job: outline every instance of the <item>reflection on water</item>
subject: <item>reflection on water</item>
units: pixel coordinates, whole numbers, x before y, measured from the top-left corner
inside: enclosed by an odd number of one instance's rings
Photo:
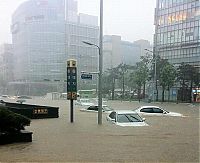
[[[32,147],[32,142],[27,142],[29,143],[17,143],[9,144],[1,146],[0,145],[0,150],[8,151],[12,151],[12,150],[20,152],[20,151],[24,152],[22,151],[27,151],[31,149],[32,151],[31,145]]]

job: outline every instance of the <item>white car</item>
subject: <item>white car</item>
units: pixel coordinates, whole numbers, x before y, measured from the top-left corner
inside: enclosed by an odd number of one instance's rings
[[[159,116],[183,116],[182,114],[174,112],[170,112],[166,110],[163,109],[163,108],[156,106],[141,106],[136,109],[132,111],[134,111],[141,115],[150,115],[154,116],[152,115]]]
[[[138,114],[138,113],[135,112],[130,110],[120,110],[116,111],[117,110],[113,111],[107,116],[107,121],[108,121],[114,124],[125,127],[126,126],[148,126],[148,124],[144,122],[145,120],[145,118],[141,118]]]
[[[75,103],[75,105],[85,106],[89,106],[94,105],[91,101],[90,103],[90,99],[79,99],[81,100],[77,100]]]
[[[2,98],[9,98],[9,96],[7,95],[1,95]]]
[[[80,111],[89,112],[98,112],[98,105],[92,105],[86,108],[80,109]],[[102,108],[102,112],[109,113],[114,110],[112,109],[106,105],[103,105]]]

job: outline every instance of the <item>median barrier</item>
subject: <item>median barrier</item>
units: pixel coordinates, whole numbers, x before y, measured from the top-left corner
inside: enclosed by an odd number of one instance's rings
[[[23,131],[22,129],[22,131],[14,133],[0,133],[0,145],[8,144],[12,143],[23,142],[32,142],[32,134],[34,133],[27,131]]]
[[[44,106],[40,105],[23,104],[17,103],[4,102],[4,104],[9,110],[14,112],[25,116],[32,119],[36,119],[51,118],[58,118],[59,116],[59,107]]]

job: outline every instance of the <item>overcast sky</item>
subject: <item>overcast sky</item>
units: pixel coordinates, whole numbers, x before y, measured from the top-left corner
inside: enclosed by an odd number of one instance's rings
[[[154,10],[156,6],[156,0],[104,0],[104,34],[116,35],[121,35],[123,40],[131,41],[132,42],[139,39],[144,39],[149,40],[152,44],[153,40],[154,26],[153,24],[154,20]],[[11,15],[19,5],[19,4],[27,0],[0,0],[0,44],[5,42],[7,43],[11,43],[10,25],[11,19]],[[99,15],[99,6],[100,0],[78,0],[78,6],[79,12],[94,15]]]

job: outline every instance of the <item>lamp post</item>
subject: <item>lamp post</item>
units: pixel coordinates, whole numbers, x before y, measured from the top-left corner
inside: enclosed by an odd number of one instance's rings
[[[98,48],[99,56],[99,68],[98,77],[99,75],[98,82],[98,109],[99,107],[98,112],[98,124],[101,125],[102,123],[102,59],[101,48],[97,45],[89,42],[83,41],[82,41],[83,43],[88,45],[97,47]]]
[[[154,88],[156,89],[156,84],[157,80],[156,82],[157,78],[157,72],[156,74],[157,62],[156,64],[157,60],[156,62],[156,57],[153,51],[147,49],[143,49],[145,50],[152,53],[153,54],[154,66],[154,81],[153,79],[154,86],[152,93],[153,97],[153,100],[155,100],[155,93],[157,92],[154,92]]]
[[[103,58],[103,0],[100,0],[100,31],[99,42],[99,46],[95,44],[88,42],[84,41],[82,42],[88,45],[97,47],[99,52],[99,71],[98,76],[99,74],[98,87],[98,108],[99,106],[98,113],[98,124],[101,125],[102,123],[102,80]]]

